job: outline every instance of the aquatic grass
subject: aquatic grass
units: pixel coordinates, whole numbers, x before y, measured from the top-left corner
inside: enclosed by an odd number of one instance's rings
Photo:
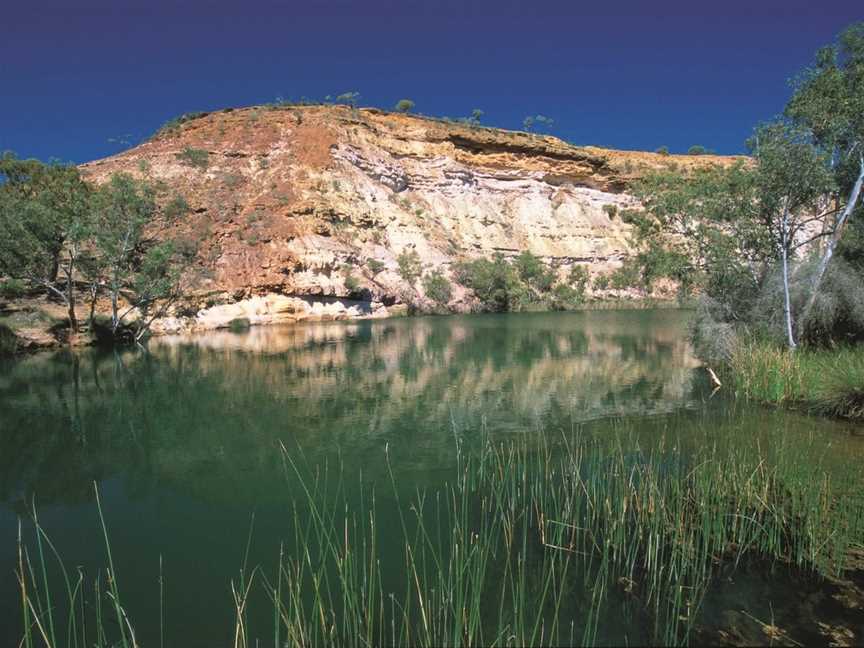
[[[864,419],[864,350],[858,348],[818,349],[800,348],[793,353],[769,343],[750,341],[741,344],[734,352],[728,369],[736,394],[761,402],[796,408],[822,415],[859,420]]]
[[[686,453],[679,438],[667,437],[647,450],[627,430],[605,437],[581,433],[529,448],[526,442],[484,443],[477,449],[458,448],[457,465],[441,485],[406,490],[387,459],[384,482],[346,475],[342,463],[311,465],[301,454],[281,446],[292,533],[279,547],[274,565],[249,565],[252,525],[238,582],[231,587],[236,609],[234,645],[337,645],[488,646],[624,643],[687,644],[699,623],[703,599],[721,567],[762,569],[778,563],[814,577],[840,574],[847,555],[864,544],[864,505],[857,471],[828,473],[818,456],[780,438],[771,448],[741,447],[722,438]],[[19,565],[25,626],[49,638],[50,583],[41,578],[38,598],[32,590],[43,555],[30,567],[19,539]],[[115,626],[125,624],[134,646],[134,634],[119,600],[109,545],[109,599],[117,601]],[[69,581],[69,616],[77,616],[78,629],[85,627],[78,580]],[[265,594],[271,611],[250,616],[256,592]],[[106,619],[96,618],[96,645],[107,645]],[[32,632],[26,646],[39,645]]]
[[[98,490],[94,483],[95,499],[106,550],[107,564],[105,576],[107,588],[103,591],[99,573],[94,580],[94,599],[87,603],[84,592],[84,575],[79,567],[73,578],[55,546],[40,523],[35,505],[32,509],[32,521],[35,534],[36,549],[33,556],[25,545],[20,521],[18,535],[18,562],[16,573],[20,589],[24,631],[20,646],[26,648],[41,646],[48,648],[89,648],[93,645],[97,648],[138,648],[133,627],[121,600],[106,523]],[[65,599],[59,598],[48,574],[56,570],[63,580]],[[109,632],[103,619],[103,605],[109,608],[115,615],[115,632]],[[88,641],[88,628],[92,624],[95,641]],[[62,631],[65,619],[65,635]]]

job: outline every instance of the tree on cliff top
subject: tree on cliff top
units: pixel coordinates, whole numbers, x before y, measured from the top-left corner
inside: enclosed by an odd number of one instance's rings
[[[397,112],[404,113],[409,113],[414,109],[415,105],[414,101],[407,99],[400,99],[396,104],[394,108]]]

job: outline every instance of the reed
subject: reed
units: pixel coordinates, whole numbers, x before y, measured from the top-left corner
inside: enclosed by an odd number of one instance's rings
[[[340,465],[311,466],[282,447],[286,478],[300,487],[291,507],[293,538],[286,538],[273,565],[249,566],[247,558],[232,589],[237,612],[233,645],[339,645],[486,646],[624,643],[687,644],[699,618],[702,601],[721,565],[783,563],[815,576],[839,574],[849,551],[864,544],[864,508],[855,474],[831,475],[815,459],[780,441],[768,451],[719,442],[685,454],[678,439],[669,438],[646,450],[627,431],[604,438],[582,434],[529,449],[524,443],[484,444],[477,450],[458,449],[458,465],[443,485],[406,491],[388,464],[387,483],[371,485],[361,477],[346,475]],[[82,574],[66,579],[65,596],[56,598],[43,568],[48,557],[39,543],[33,555],[19,538],[19,575],[26,632],[22,646],[135,645],[135,636],[119,597],[106,529],[107,585],[103,594],[97,578],[97,592],[117,621],[111,624],[116,636],[107,637],[105,618],[90,619],[81,604]],[[247,615],[253,590],[266,594],[270,621],[256,626]],[[37,540],[53,550],[37,521]],[[68,629],[59,644],[61,616]],[[382,519],[398,520],[384,529]]]
[[[819,414],[856,420],[864,419],[864,351],[858,348],[820,349],[799,349],[793,353],[767,343],[751,341],[740,345],[732,355],[729,372],[737,394],[760,402],[797,408]]]

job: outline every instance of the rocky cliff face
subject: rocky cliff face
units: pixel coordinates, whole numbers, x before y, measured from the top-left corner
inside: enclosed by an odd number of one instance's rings
[[[632,181],[650,169],[673,163],[690,166],[729,160],[710,156],[672,156],[572,146],[554,137],[468,126],[413,116],[339,106],[231,109],[207,114],[160,133],[150,141],[118,155],[81,166],[86,177],[100,183],[119,170],[148,178],[162,187],[164,196],[182,195],[192,209],[164,234],[201,241],[196,264],[185,279],[201,307],[195,317],[166,320],[161,329],[216,328],[237,317],[247,317],[253,322],[386,315],[407,302],[424,303],[423,285],[409,285],[398,275],[397,255],[415,249],[426,267],[450,274],[451,263],[460,259],[529,250],[563,274],[574,264],[586,265],[592,275],[610,272],[628,256],[628,226],[615,214],[634,203],[627,190]],[[456,285],[450,308],[467,311],[475,305],[471,292]]]

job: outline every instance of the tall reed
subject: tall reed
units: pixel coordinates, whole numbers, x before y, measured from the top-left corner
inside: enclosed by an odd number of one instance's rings
[[[689,454],[681,450],[680,440],[670,437],[645,450],[635,436],[623,433],[606,437],[579,434],[530,449],[525,443],[485,444],[475,452],[459,447],[457,467],[441,486],[406,490],[388,462],[386,484],[346,475],[341,465],[312,466],[281,448],[287,479],[297,486],[291,509],[293,536],[285,539],[272,566],[244,564],[232,589],[236,610],[234,646],[335,645],[490,646],[619,643],[687,644],[699,619],[703,599],[721,565],[786,563],[814,576],[839,573],[850,549],[864,545],[864,507],[856,474],[830,475],[812,458],[781,442],[769,451],[716,442]],[[96,579],[97,597],[116,618],[108,638],[106,618],[89,616],[82,599],[83,576],[65,577],[65,596],[58,596],[45,575],[47,537],[36,520],[36,554],[19,539],[19,571],[26,646],[136,645],[132,627],[122,606],[105,529],[108,566],[106,591]],[[266,593],[270,614],[249,616],[253,591]]]

